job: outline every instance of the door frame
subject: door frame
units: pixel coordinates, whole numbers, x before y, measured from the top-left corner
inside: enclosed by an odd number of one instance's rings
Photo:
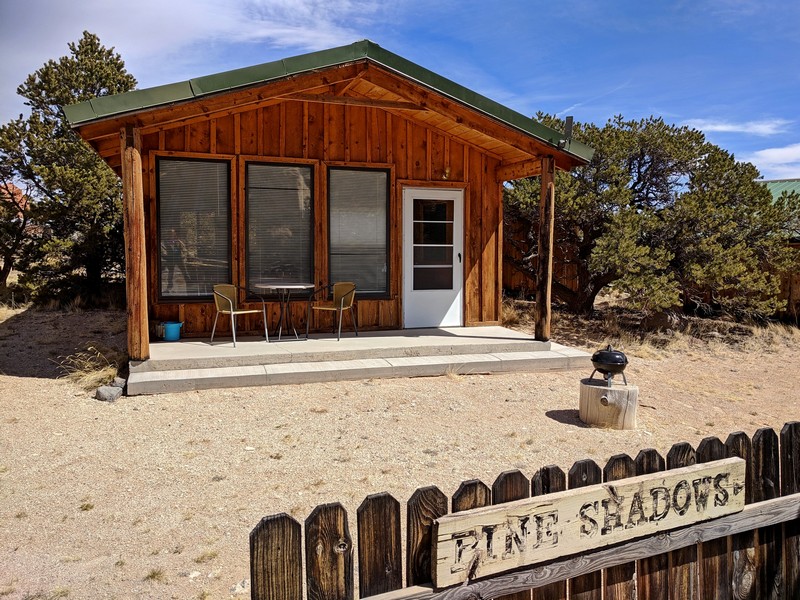
[[[422,328],[426,326],[408,325],[409,295],[412,291],[413,274],[411,270],[413,263],[413,243],[410,243],[412,233],[408,230],[413,223],[413,209],[410,204],[415,194],[420,193],[432,199],[443,199],[454,200],[457,207],[454,211],[454,219],[459,218],[460,235],[458,235],[454,226],[454,259],[456,253],[460,254],[460,260],[453,263],[454,269],[454,285],[458,285],[457,295],[458,324],[444,326],[463,326],[465,317],[465,284],[464,271],[466,238],[465,215],[466,187],[458,186],[442,186],[419,184],[401,185],[400,193],[402,226],[401,231],[401,315],[403,328]]]

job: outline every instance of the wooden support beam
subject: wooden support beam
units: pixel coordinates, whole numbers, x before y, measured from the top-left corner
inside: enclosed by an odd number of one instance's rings
[[[553,262],[553,245],[555,206],[555,163],[552,156],[548,156],[541,159],[541,186],[539,223],[537,277],[535,339],[547,342],[550,338],[551,310],[551,297]]]
[[[149,340],[147,294],[145,233],[144,220],[144,201],[141,153],[141,141],[138,129],[129,126],[120,128],[120,147],[122,158],[123,204],[127,310],[127,340],[129,359],[139,361],[149,359]]]
[[[294,94],[283,98],[285,100],[291,100],[307,102],[316,102],[326,104],[336,104],[352,106],[359,106],[397,110],[424,111],[429,109],[419,106],[411,102],[391,101],[372,99],[361,97],[306,94]]]
[[[521,161],[510,163],[501,163],[496,170],[495,175],[496,181],[500,183],[507,181],[511,181],[528,177],[538,176],[541,172],[541,161],[532,158]]]

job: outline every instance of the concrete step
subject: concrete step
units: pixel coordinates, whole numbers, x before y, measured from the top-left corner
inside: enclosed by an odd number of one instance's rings
[[[553,343],[548,343],[549,349],[529,351],[522,350],[475,353],[432,354],[411,356],[390,356],[349,358],[338,360],[289,361],[260,364],[221,366],[179,369],[155,369],[132,371],[128,380],[128,395],[151,394],[218,388],[321,382],[377,378],[435,376],[451,373],[460,374],[495,373],[522,371],[530,372],[587,369],[591,368],[590,354]]]
[[[130,363],[130,373],[140,373],[153,371],[198,370],[284,364],[341,361],[354,361],[379,357],[384,359],[410,357],[491,354],[510,352],[535,352],[551,350],[551,342],[536,341],[532,337],[500,328],[482,328],[460,328],[458,335],[448,335],[446,330],[414,330],[414,334],[404,335],[400,332],[366,332],[357,337],[350,334],[339,341],[329,336],[311,336],[309,340],[289,338],[279,342],[272,340],[268,343],[263,338],[249,337],[238,340],[235,349],[230,338],[215,339],[214,344],[198,339],[183,339],[178,342],[158,342],[151,345],[150,360]],[[470,335],[464,332],[468,329],[475,331]]]

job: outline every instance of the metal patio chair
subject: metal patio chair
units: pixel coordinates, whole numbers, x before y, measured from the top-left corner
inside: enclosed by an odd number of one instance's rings
[[[337,320],[334,324],[338,323],[337,336],[337,340],[340,340],[343,315],[344,310],[349,310],[356,337],[358,334],[356,316],[354,309],[354,304],[356,285],[352,282],[338,282],[315,290],[308,298],[309,306],[311,310],[333,312],[337,313]],[[324,292],[328,294],[332,291],[333,297],[331,302],[326,302],[316,305],[312,305],[314,298],[319,294]],[[309,311],[309,317],[306,322],[306,337],[308,337],[310,317],[310,310]]]
[[[262,313],[266,341],[269,342],[267,327],[267,320],[264,300],[262,299],[262,310],[254,309],[240,309],[238,306],[238,291],[244,288],[231,284],[215,284],[213,288],[216,310],[216,314],[211,336],[210,343],[213,343],[218,318],[220,314],[226,314],[230,315],[233,341],[233,346],[236,347],[236,315]]]

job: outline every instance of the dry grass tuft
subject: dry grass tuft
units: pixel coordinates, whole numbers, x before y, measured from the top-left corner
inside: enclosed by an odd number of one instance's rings
[[[162,582],[162,583],[166,581],[166,575],[162,569],[158,568],[156,569],[152,569],[144,578],[145,581],[151,581]]]
[[[534,318],[534,303],[526,300],[516,300],[505,298],[501,307],[501,321],[503,326],[508,327],[517,327],[532,326]]]
[[[109,348],[104,348],[93,345],[82,351],[63,357],[59,357],[58,366],[63,376],[86,390],[94,389],[113,381],[119,370],[120,365],[124,363],[124,358],[120,352]]]
[[[193,562],[200,564],[206,563],[211,561],[218,557],[218,551],[205,551],[195,558]]]

